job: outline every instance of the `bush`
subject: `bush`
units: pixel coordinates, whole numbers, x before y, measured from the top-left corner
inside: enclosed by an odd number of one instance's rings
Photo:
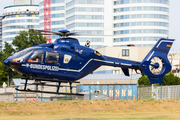
[[[161,84],[159,85],[180,85],[180,78],[177,76],[173,74],[175,73],[170,72],[169,73],[165,75]],[[151,84],[147,76],[141,76],[138,80],[138,85],[142,85],[146,86],[151,85]]]

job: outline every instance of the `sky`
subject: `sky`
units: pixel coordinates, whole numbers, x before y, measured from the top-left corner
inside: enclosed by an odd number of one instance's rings
[[[172,46],[171,51],[180,51],[180,29],[179,31],[180,25],[180,14],[179,16],[180,8],[180,0],[168,0],[170,1],[169,4],[170,2],[169,7],[169,38],[172,39],[176,39]],[[3,8],[7,6],[13,5],[14,1],[15,0],[0,0],[0,15],[4,14],[3,13]],[[34,0],[35,5],[36,4],[39,4],[39,0]]]

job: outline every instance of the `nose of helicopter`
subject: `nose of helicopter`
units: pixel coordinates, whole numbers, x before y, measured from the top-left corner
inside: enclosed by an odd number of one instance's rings
[[[7,60],[4,60],[4,64],[7,66],[9,66],[9,59],[5,59]]]

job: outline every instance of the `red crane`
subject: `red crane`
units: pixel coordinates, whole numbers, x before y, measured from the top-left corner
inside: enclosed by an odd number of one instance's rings
[[[44,0],[44,30],[47,31],[51,31],[51,0]],[[47,42],[51,43],[52,41],[51,36],[50,35],[46,35],[46,38]]]

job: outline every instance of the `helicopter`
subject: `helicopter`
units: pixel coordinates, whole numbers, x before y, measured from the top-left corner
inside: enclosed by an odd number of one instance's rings
[[[76,81],[80,79],[91,73],[95,70],[101,66],[107,66],[120,67],[125,75],[129,77],[129,69],[134,69],[138,74],[138,70],[142,75],[147,75],[151,83],[153,84],[162,82],[164,75],[171,71],[171,65],[167,57],[167,55],[175,39],[168,39],[162,38],[159,40],[157,42],[147,55],[141,62],[107,56],[103,55],[99,52],[89,47],[89,43],[85,46],[80,45],[78,39],[70,37],[68,36],[75,36],[79,34],[65,30],[61,30],[58,32],[38,30],[43,35],[58,35],[62,37],[55,40],[54,43],[38,44],[34,44],[34,46],[27,48],[16,53],[7,58],[4,62],[4,64],[25,77],[25,83],[24,89],[20,89],[16,88],[16,90],[21,91],[31,92],[48,93],[56,94],[73,95],[83,95],[79,93],[72,93],[72,83],[81,83]],[[57,90],[55,92],[49,91],[39,91],[37,85],[52,86],[57,87]],[[70,93],[59,92],[59,88],[62,87],[60,83],[69,83],[70,87]],[[28,81],[30,78],[36,82],[31,84],[36,85],[36,90],[27,89]],[[42,81],[58,82],[58,85],[52,85],[44,84]],[[20,33],[25,34],[37,35],[39,33]]]

